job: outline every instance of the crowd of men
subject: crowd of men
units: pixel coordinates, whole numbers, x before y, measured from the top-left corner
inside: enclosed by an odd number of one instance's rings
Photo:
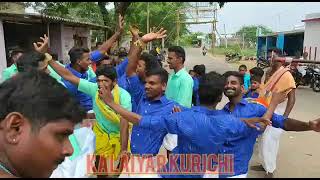
[[[198,65],[188,72],[184,66],[186,59],[185,50],[179,46],[168,47],[167,63],[173,72],[169,74],[163,67],[153,52],[143,52],[147,43],[166,37],[166,30],[162,29],[141,36],[137,27],[130,27],[132,42],[128,53],[120,49],[117,60],[111,60],[111,49],[122,34],[124,27],[124,18],[119,16],[118,28],[113,36],[92,51],[86,48],[73,47],[69,50],[70,64],[64,65],[58,61],[56,55],[48,50],[49,39],[45,34],[39,42],[33,43],[34,51],[17,50],[11,55],[13,64],[3,72],[4,81],[0,85],[0,177],[49,177],[59,164],[74,153],[69,138],[77,124],[85,125],[84,119],[97,119],[89,126],[96,136],[95,153],[98,157],[111,157],[118,159],[127,154],[132,154],[129,163],[143,168],[131,170],[131,173],[120,172],[118,177],[247,177],[249,164],[257,137],[263,133],[266,127],[280,128],[287,131],[320,131],[319,119],[307,122],[288,118],[295,101],[295,87],[293,79],[288,69],[279,62],[274,62],[266,77],[266,83],[261,82],[265,72],[258,68],[252,68],[248,74],[246,66],[240,66],[238,71],[228,71],[222,75],[216,72],[206,72],[205,64]],[[154,168],[151,173],[146,163],[157,160],[157,156],[162,147],[166,148],[168,156],[174,154],[233,154],[233,174],[225,174],[208,170],[202,173],[194,172],[185,172],[181,169],[171,169],[169,162],[159,169]],[[224,95],[230,100],[220,111],[215,108]],[[144,156],[142,162],[134,158]]]

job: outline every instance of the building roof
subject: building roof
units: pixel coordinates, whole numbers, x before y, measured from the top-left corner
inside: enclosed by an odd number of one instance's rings
[[[89,27],[93,29],[110,29],[110,27],[96,24],[91,23],[87,22],[82,22],[75,20],[69,19],[53,16],[43,15],[45,14],[26,13],[22,14],[14,13],[0,12],[0,19],[1,19],[14,22],[31,22],[46,23],[50,22],[61,23],[68,25],[75,26]]]
[[[258,37],[264,37],[273,36],[277,36],[279,34],[289,35],[290,34],[295,34],[304,33],[304,29],[298,29],[296,30],[286,31],[271,33],[272,34],[261,35]]]
[[[320,13],[310,13],[312,14],[307,14],[305,19],[301,21],[303,22],[318,21],[320,21]]]

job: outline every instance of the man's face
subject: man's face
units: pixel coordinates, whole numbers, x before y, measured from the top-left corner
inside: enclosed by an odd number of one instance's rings
[[[103,75],[101,75],[97,77],[97,82],[99,89],[103,87],[107,89],[110,88],[112,90],[116,83],[117,82],[113,81],[109,78]]]
[[[14,56],[12,57],[13,63],[16,63],[21,56],[23,55],[23,53],[19,53],[21,52],[18,53]]]
[[[247,69],[243,67],[242,67],[240,68],[239,69],[239,73],[243,75],[247,72]]]
[[[190,71],[189,73],[191,77],[196,77],[196,73],[194,71]]]
[[[146,68],[145,61],[141,60],[139,60],[137,66],[136,72],[139,77],[143,79],[145,78],[145,74]]]
[[[57,167],[58,165],[62,163],[67,156],[71,156],[73,152],[73,148],[69,140],[69,136],[73,133],[74,126],[75,124],[65,119],[60,120],[55,122],[48,123],[39,129],[31,129],[31,125],[27,119],[19,124],[20,125],[16,124],[16,130],[11,129],[5,132],[5,136],[10,137],[10,135],[14,135],[15,138],[14,143],[7,143],[6,146],[6,150],[7,156],[12,165],[21,177],[39,177],[48,178]],[[7,138],[7,142],[8,142],[9,138]]]
[[[181,62],[182,64],[182,58],[177,56],[175,52],[170,52],[168,53],[168,57],[167,61],[169,65],[170,70],[171,69],[175,69]]]
[[[244,86],[240,84],[240,82],[238,78],[234,76],[229,76],[226,81],[224,88],[224,94],[229,98],[236,97],[242,94],[243,91],[244,93]]]
[[[83,54],[80,60],[78,61],[79,65],[83,71],[87,71],[92,62],[89,58],[89,53],[83,53]]]
[[[260,87],[260,83],[258,81],[252,80],[251,81],[251,89],[254,90],[258,89]]]
[[[105,59],[101,60],[101,61],[99,66],[106,65],[114,66],[113,65],[112,60],[108,59]]]
[[[166,83],[162,83],[159,75],[153,75],[146,77],[145,89],[147,97],[152,100],[158,97],[161,97],[163,94],[166,88]]]

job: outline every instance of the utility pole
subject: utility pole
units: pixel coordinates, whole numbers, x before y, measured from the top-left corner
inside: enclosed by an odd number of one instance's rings
[[[242,48],[244,49],[245,44],[244,37],[245,33],[242,33]]]
[[[149,32],[149,28],[150,30],[149,25],[149,13],[150,15],[149,6],[149,1],[147,4],[147,35]],[[149,50],[150,46],[149,47],[149,42],[147,45],[147,49]]]
[[[177,38],[176,36],[177,40],[177,46],[179,46],[179,41],[180,37],[179,32],[180,34],[180,22],[179,13],[180,13],[178,9],[177,12],[177,29],[176,27],[177,31]]]
[[[228,47],[227,42],[227,37],[225,25],[224,23],[224,27],[225,41],[225,47],[227,48]]]

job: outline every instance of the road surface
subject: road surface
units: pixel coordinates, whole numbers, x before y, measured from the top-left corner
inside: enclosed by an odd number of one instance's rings
[[[307,178],[320,177],[320,133],[310,132],[283,132],[281,139],[277,162],[277,169],[274,174],[274,177],[280,177],[284,178],[293,177],[300,178],[305,177]],[[304,87],[299,87],[296,92],[296,103],[290,115],[291,118],[307,121],[320,117],[320,93],[313,92],[310,88]],[[214,57],[210,55],[202,56],[200,48],[186,48],[186,60],[185,65],[187,70],[191,70],[195,64],[206,64],[207,72],[212,71],[216,71],[220,73],[223,73],[228,70],[237,70],[237,65],[225,63],[223,57]],[[248,177],[264,177],[264,172],[249,170],[249,174]],[[257,153],[256,151],[251,161],[251,165],[257,165]],[[218,106],[219,109],[227,102],[225,98]]]

